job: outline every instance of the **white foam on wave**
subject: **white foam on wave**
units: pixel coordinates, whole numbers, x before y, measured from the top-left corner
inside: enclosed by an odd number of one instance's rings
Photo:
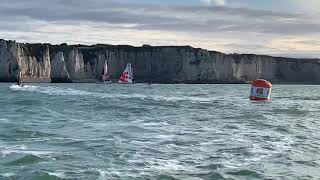
[[[154,137],[156,138],[163,141],[170,141],[176,137],[175,135],[170,135],[160,134]]]
[[[98,172],[99,172],[99,176],[97,180],[103,180],[114,179],[116,177],[124,177],[129,174],[127,174],[124,172],[122,172],[118,169],[108,168],[108,170],[97,169],[93,169]]]
[[[6,156],[14,153],[19,154],[30,154],[35,156],[48,155],[54,154],[54,152],[50,151],[44,151],[36,150],[38,151],[32,150],[28,150],[28,148],[24,145],[21,145],[17,146],[2,146],[0,152],[0,153],[2,157],[6,157]]]
[[[177,96],[169,95],[171,96],[163,95],[144,94],[105,94],[99,93],[98,96],[106,98],[110,98],[127,99],[138,98],[136,99],[147,100],[159,101],[172,102],[189,101],[192,103],[207,103],[211,102],[216,99],[215,97],[211,98],[199,97],[181,96]]]
[[[162,172],[168,172],[173,173],[171,172],[188,171],[193,171],[194,169],[195,168],[188,167],[182,164],[177,160],[168,160],[154,159],[153,161],[149,161],[148,163],[149,165],[149,169],[153,170],[157,172],[161,171]]]
[[[108,168],[107,170],[95,169],[95,171],[99,172],[99,178],[98,176],[97,180],[101,180],[118,179],[139,179],[139,175],[140,176],[146,173],[144,172],[142,172],[138,174],[129,172],[127,170],[123,170],[118,168]]]
[[[108,172],[98,169],[98,171],[100,175],[98,179],[99,180],[103,180],[108,179],[106,177],[106,173]]]
[[[49,151],[38,151],[26,150],[22,150],[14,149],[10,150],[6,149],[8,150],[1,150],[1,154],[4,156],[6,156],[13,153],[22,154],[30,154],[36,156],[46,155],[53,154],[53,152]]]
[[[38,86],[29,85],[25,85],[22,87],[21,87],[17,85],[12,85],[9,87],[13,90],[19,90],[21,91],[36,92],[51,95],[87,95],[91,95],[92,93],[90,92],[79,90],[74,89],[70,88],[65,89],[57,87]]]
[[[162,101],[168,101],[175,102],[182,101],[186,101],[186,100],[191,102],[194,103],[201,102],[205,103],[207,102],[211,102],[217,98],[213,97],[211,98],[205,97],[200,97],[184,96],[165,96],[155,95],[157,96],[153,96],[151,97],[155,100]]]
[[[57,172],[47,172],[50,176],[54,176],[62,179],[68,178],[67,177],[64,172],[60,171],[62,172],[58,171],[55,171]]]
[[[118,94],[110,93],[106,93],[92,92],[70,88],[64,88],[49,86],[44,86],[24,85],[23,87],[16,85],[12,85],[11,84],[10,89],[17,91],[21,91],[34,92],[51,95],[72,96],[90,96],[98,98],[107,98],[126,99],[130,99],[135,98],[144,100],[151,99],[149,100],[160,101],[174,102],[185,101],[189,101],[193,103],[203,102],[205,102],[203,103],[210,102],[217,99],[214,97],[195,97],[183,95],[173,96],[175,95],[164,95],[144,94],[140,94],[136,93],[130,94],[124,94],[116,93]]]
[[[8,173],[9,172],[1,174],[0,175],[4,177],[9,178],[16,175],[15,173],[10,173],[12,172]]]
[[[0,122],[5,122],[5,123],[9,122],[9,120],[4,118],[0,118]]]

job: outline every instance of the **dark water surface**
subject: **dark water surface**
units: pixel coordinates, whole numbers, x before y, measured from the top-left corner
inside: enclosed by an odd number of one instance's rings
[[[32,84],[22,88],[9,84],[0,84],[0,179],[103,179],[211,179],[320,179],[320,86],[274,85],[273,102],[253,103],[248,100],[250,85],[151,85],[137,84],[133,85],[73,84]]]

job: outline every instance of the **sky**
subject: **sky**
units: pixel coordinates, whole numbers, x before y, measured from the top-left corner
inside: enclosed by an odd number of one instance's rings
[[[315,57],[320,58],[320,0],[163,0],[159,1],[155,0],[0,0],[0,39],[15,40],[19,42],[60,44],[65,42],[69,44],[126,44],[136,46],[140,46],[144,44],[155,45],[190,45],[194,47],[227,53],[248,53],[295,57]]]

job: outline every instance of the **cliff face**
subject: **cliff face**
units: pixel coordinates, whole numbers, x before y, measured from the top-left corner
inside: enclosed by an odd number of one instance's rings
[[[17,45],[13,42],[8,42],[1,40],[0,41],[0,81],[5,82],[14,81],[17,79],[19,71],[17,48]]]
[[[95,80],[100,79],[103,71],[103,65],[106,60],[109,64],[110,77],[117,80],[128,62],[133,64],[137,82],[141,82],[150,81],[162,83],[240,83],[246,81],[251,81],[258,78],[262,78],[279,83],[305,83],[320,84],[320,59],[299,59],[254,55],[239,55],[235,54],[229,55],[217,52],[212,52],[202,49],[198,49],[187,46],[179,47],[156,47],[146,46],[142,47],[122,46],[101,45],[89,46],[77,45],[69,46],[65,44],[60,45],[40,44],[23,44],[10,41],[0,40],[0,81],[15,81],[20,70],[21,70],[23,78],[35,81],[46,80],[54,82],[65,82]]]

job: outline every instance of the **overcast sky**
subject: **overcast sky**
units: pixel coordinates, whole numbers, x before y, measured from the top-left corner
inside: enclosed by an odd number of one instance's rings
[[[154,0],[0,0],[0,39],[15,40],[19,42],[47,42],[55,44],[66,42],[70,44],[95,44],[99,43],[110,44],[127,44],[137,46],[144,44],[157,45],[188,45],[228,53],[251,53],[298,57],[320,57],[320,0],[162,0],[158,1]]]

